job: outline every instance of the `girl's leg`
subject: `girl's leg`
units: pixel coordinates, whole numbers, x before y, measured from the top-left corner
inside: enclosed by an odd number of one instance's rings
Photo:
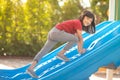
[[[47,41],[43,47],[40,51],[41,52],[38,52],[36,56],[35,56],[31,65],[29,68],[31,69],[35,69],[34,68],[40,59],[50,51],[54,46],[57,42],[53,41],[49,39],[48,41],[47,39]]]
[[[59,56],[58,58],[60,59],[61,58],[62,58],[62,60],[69,61],[69,59],[64,56],[64,53],[71,48],[74,43],[77,43],[78,42],[78,39],[77,36],[74,35],[73,34],[71,34],[64,31],[61,31],[55,28],[53,32],[54,34],[51,37],[53,40],[60,42],[62,41],[62,42],[69,42],[66,45],[63,49],[62,51],[60,51],[57,56]],[[60,58],[59,57],[60,57]]]
[[[27,73],[31,75],[32,77],[37,78],[39,77],[35,74],[34,69],[34,68],[40,59],[52,49],[57,42],[52,40],[48,39],[44,46],[41,50],[41,51],[37,53],[37,54],[34,58],[32,63],[28,69],[27,68]]]
[[[68,42],[64,48],[62,49],[64,50],[62,50],[58,53],[57,58],[58,58],[65,61],[69,61],[69,59],[64,56],[64,53],[70,49],[74,43],[75,42]]]

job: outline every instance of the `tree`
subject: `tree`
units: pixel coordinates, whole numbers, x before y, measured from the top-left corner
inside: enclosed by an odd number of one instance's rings
[[[80,4],[81,0],[27,0],[26,4],[21,1],[23,0],[1,0],[0,5],[0,55],[4,55],[4,54],[8,55],[27,56],[34,56],[43,46],[46,41],[47,35],[50,29],[60,22],[71,19],[75,19],[79,17],[81,13],[84,9],[83,6]],[[100,21],[102,21],[107,20],[107,16],[106,12],[108,8],[108,0],[100,0],[102,1],[95,0],[91,0],[91,7],[85,9],[92,9],[95,14],[100,16]],[[62,44],[63,43],[61,43],[56,46],[55,47],[55,48]],[[62,2],[62,6],[61,4]]]
[[[108,20],[108,16],[107,13],[109,6],[109,0],[90,0],[91,4],[91,8],[96,15],[97,20],[97,24],[103,21]]]
[[[62,6],[62,12],[61,16],[62,18],[60,19],[64,20],[73,19],[79,18],[80,15],[83,10],[83,7],[81,5],[79,0],[66,0],[64,4],[64,6]]]
[[[9,43],[9,39],[8,39],[11,35],[8,33],[10,28],[11,25],[12,27],[12,5],[13,5],[11,0],[4,0],[6,1],[1,1],[0,6],[1,4],[0,9],[0,50],[1,48],[0,53],[2,56],[4,52],[6,54],[9,50],[8,51],[9,47],[8,45]]]

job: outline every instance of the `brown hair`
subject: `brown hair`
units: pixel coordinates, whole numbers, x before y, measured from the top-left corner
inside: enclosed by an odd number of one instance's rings
[[[88,33],[92,34],[95,33],[96,29],[95,28],[95,18],[93,13],[87,10],[85,11],[80,15],[79,19],[82,23],[82,29]],[[90,23],[92,24],[86,27],[83,25],[83,20],[85,16],[86,16],[93,19],[92,23]]]

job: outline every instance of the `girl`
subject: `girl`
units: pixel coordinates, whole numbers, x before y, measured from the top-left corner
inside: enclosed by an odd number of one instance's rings
[[[78,45],[78,49],[79,53],[85,53],[86,50],[83,47],[83,41],[82,34],[82,30],[86,32],[91,34],[94,33],[95,33],[95,18],[93,14],[94,13],[92,13],[89,11],[84,11],[82,15],[81,15],[79,19],[77,19],[65,21],[56,25],[56,26],[52,28],[48,34],[48,37],[46,42],[44,46],[39,53],[35,56],[31,65],[27,70],[27,73],[33,77],[35,78],[39,78],[38,77],[35,73],[34,70],[34,68],[40,59],[51,50],[54,46],[56,44],[59,42],[68,42],[64,48],[58,53],[56,57],[59,59],[63,60],[64,61],[69,61],[69,59],[65,56],[64,55],[65,52],[71,48],[74,43],[77,43]]]

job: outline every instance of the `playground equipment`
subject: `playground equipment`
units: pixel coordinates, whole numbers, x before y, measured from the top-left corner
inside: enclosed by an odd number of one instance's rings
[[[120,65],[120,42],[119,44],[120,38],[120,21],[106,21],[97,25],[97,30],[95,34],[91,35],[87,34],[88,33],[83,33],[84,43],[84,48],[88,49],[86,53],[81,55],[77,50],[77,46],[76,44],[68,51],[64,54],[71,60],[68,62],[64,62],[56,58],[57,53],[65,46],[65,44],[52,51],[43,57],[36,67],[35,66],[35,70],[36,74],[41,78],[36,80],[89,80],[89,77],[93,74],[101,67],[106,66],[112,63],[113,64],[117,67]],[[35,80],[37,79],[33,78],[26,73],[26,70],[29,66],[29,64],[20,68],[8,70],[0,70],[0,80]]]

